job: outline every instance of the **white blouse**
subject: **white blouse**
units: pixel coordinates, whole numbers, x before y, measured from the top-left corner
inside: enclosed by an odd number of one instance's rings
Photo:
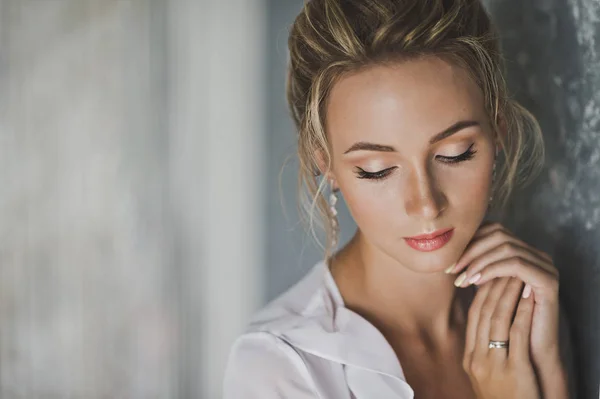
[[[367,320],[345,307],[340,293],[326,263],[322,261],[316,264],[306,276],[254,316],[246,332],[236,339],[230,351],[224,378],[224,399],[322,398],[349,399],[414,399],[414,391],[406,381],[402,368],[394,351],[380,332]]]
[[[245,333],[238,337],[231,348],[224,378],[224,399],[231,399],[322,398],[339,399],[414,399],[414,391],[407,382],[396,354],[382,334],[369,322],[358,314],[346,308],[336,284],[325,262],[318,262],[305,277],[274,300],[254,316]],[[570,398],[577,398],[578,389],[575,384],[576,367],[573,361],[569,324],[561,305],[559,328],[562,355],[569,377]]]

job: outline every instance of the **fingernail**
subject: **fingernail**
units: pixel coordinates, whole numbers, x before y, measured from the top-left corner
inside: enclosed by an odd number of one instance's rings
[[[445,272],[446,274],[450,274],[454,268],[456,264],[455,262],[454,264],[453,264],[446,269]]]
[[[478,281],[481,277],[481,273],[477,273],[469,279],[469,284],[472,284]]]
[[[455,280],[454,284],[456,287],[460,287],[461,285],[465,280],[467,276],[466,272],[464,272]]]
[[[523,298],[528,298],[530,296],[532,287],[528,284],[527,283],[524,289],[523,294],[522,293]]]

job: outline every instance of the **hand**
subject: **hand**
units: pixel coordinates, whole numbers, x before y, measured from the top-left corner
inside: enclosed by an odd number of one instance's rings
[[[533,362],[537,367],[560,358],[559,351],[559,302],[558,298],[559,286],[559,274],[549,255],[521,241],[500,224],[494,223],[481,226],[451,272],[456,274],[466,268],[466,270],[457,278],[457,282],[464,281],[458,286],[467,287],[470,279],[480,277],[474,284],[481,285],[495,278],[502,277],[516,277],[526,283],[526,290],[531,290],[535,303],[533,313],[530,342]]]
[[[522,398],[540,399],[540,391],[529,353],[529,338],[534,304],[532,296],[521,298],[521,290],[524,284],[518,279],[504,277],[487,282],[478,289],[472,302],[468,314],[467,329],[463,367],[467,373],[478,399]],[[509,348],[488,348],[489,340],[509,341]],[[516,313],[511,326],[511,321],[517,305]]]

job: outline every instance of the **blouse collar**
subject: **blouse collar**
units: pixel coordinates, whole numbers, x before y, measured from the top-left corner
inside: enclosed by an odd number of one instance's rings
[[[282,320],[275,334],[291,345],[305,352],[350,367],[345,367],[348,385],[357,398],[369,397],[413,399],[414,391],[407,382],[401,365],[393,349],[378,329],[360,315],[345,307],[341,294],[325,261],[320,261],[311,273],[321,276],[321,288],[317,290],[302,314]]]

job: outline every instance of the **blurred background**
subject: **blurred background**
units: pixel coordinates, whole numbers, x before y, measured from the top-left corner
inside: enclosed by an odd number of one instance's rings
[[[322,255],[299,223],[296,202],[295,132],[288,114],[284,96],[287,31],[303,0],[0,0],[0,398],[220,398],[223,369],[231,341],[241,332],[251,314],[300,278]],[[600,25],[600,0],[489,0],[485,3],[501,30],[513,94],[540,119],[546,137],[547,163],[545,171],[530,188],[517,195],[507,225],[526,241],[550,253],[561,272],[561,299],[570,316],[581,398],[598,398],[600,371]],[[355,227],[342,203],[341,210],[342,242],[351,236]]]

